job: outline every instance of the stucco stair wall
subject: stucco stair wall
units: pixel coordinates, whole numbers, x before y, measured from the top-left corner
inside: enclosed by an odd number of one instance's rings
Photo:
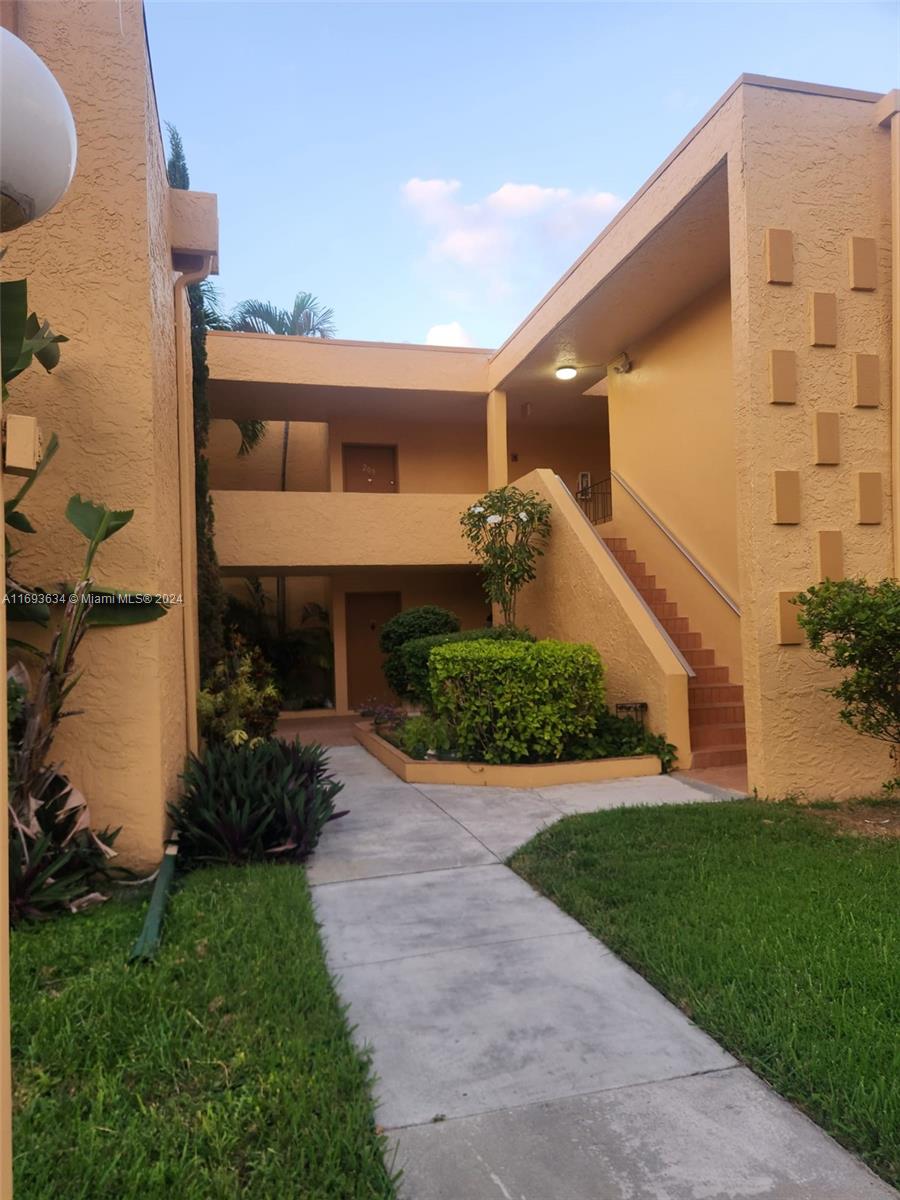
[[[691,620],[679,611],[678,602],[671,598],[665,588],[658,587],[656,579],[623,537],[607,537],[604,541],[696,674],[688,683],[689,715],[693,768],[744,764],[746,760],[746,733],[742,685],[730,682],[729,668],[717,662],[715,649],[703,645],[703,634],[691,628]]]

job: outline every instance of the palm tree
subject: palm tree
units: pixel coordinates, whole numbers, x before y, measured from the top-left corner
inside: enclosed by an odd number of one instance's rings
[[[272,334],[329,338],[336,334],[333,308],[326,308],[310,292],[297,292],[292,309],[280,309],[269,301],[247,300],[235,307],[228,319],[228,328],[238,331]]]
[[[222,313],[215,290],[210,287],[204,297],[208,328],[241,332],[329,338],[336,334],[333,308],[326,308],[309,292],[297,292],[292,310],[282,309],[268,301],[246,300],[239,304],[227,315]],[[249,454],[259,445],[266,433],[267,422],[255,419],[236,421],[241,434],[240,457]],[[285,485],[289,424],[285,422],[283,441],[282,470],[282,491]]]

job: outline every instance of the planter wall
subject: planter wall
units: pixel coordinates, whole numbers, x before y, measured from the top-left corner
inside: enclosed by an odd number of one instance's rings
[[[371,723],[363,722],[355,725],[355,736],[362,746],[402,780],[409,783],[452,784],[526,789],[573,783],[601,782],[606,780],[657,775],[661,773],[661,764],[658,756],[650,755],[583,761],[506,765],[413,759],[374,732]]]

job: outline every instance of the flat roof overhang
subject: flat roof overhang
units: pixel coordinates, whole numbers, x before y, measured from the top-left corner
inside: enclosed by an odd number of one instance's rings
[[[213,416],[246,419],[325,421],[344,418],[371,417],[373,410],[386,417],[431,419],[435,415],[448,418],[483,417],[483,403],[487,390],[487,366],[492,352],[487,350],[354,341],[211,331],[207,339],[210,405]]]

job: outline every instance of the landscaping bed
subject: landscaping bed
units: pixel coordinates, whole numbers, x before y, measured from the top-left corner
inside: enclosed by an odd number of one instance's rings
[[[291,864],[196,870],[172,898],[157,964],[126,966],[125,958],[141,924],[146,901],[121,896],[88,913],[39,925],[24,925],[12,935],[12,965],[16,1196],[24,1200],[172,1200],[271,1200],[276,1196],[321,1200],[394,1200],[394,1183],[382,1160],[383,1139],[374,1125],[369,1065],[355,1048],[325,964],[304,872]]]
[[[860,805],[848,809],[868,814],[860,823],[837,824],[833,807],[740,801],[723,804],[628,809],[564,818],[513,855],[510,866],[634,966],[697,1023],[894,1185],[900,1184],[900,1041],[900,995],[897,988],[900,934],[897,899],[900,840],[861,835],[870,809]],[[876,801],[872,806],[892,822],[898,807]]]
[[[404,782],[521,788],[533,788],[565,784],[595,782],[612,779],[658,775],[662,769],[661,760],[655,755],[639,755],[588,760],[517,764],[495,764],[444,759],[415,759],[377,733],[371,722],[360,722],[355,727],[355,735],[362,746]]]

